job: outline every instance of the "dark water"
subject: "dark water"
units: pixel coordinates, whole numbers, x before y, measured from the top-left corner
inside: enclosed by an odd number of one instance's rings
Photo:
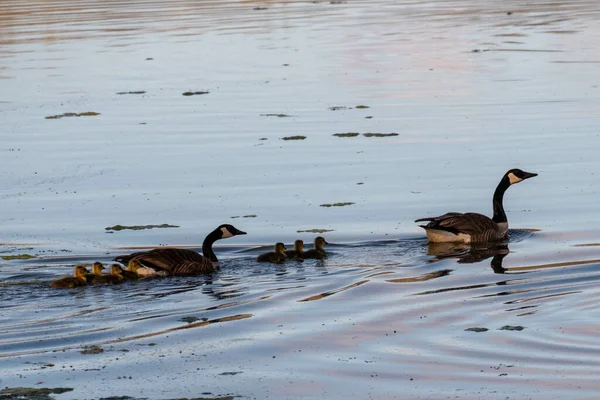
[[[0,260],[0,387],[74,387],[59,400],[128,395],[156,399],[226,395],[260,399],[339,398],[596,399],[600,366],[599,318],[600,234],[595,217],[600,211],[597,192],[600,100],[598,73],[599,9],[594,2],[450,1],[446,2],[372,1],[323,2],[95,1],[1,1],[0,5],[0,255],[36,255],[30,260]],[[220,242],[216,248],[223,268],[211,276],[149,280],[115,286],[53,291],[47,282],[72,271],[74,263],[108,260],[134,246],[180,245],[197,248],[207,232],[222,223],[231,223],[250,234]],[[491,213],[490,196],[503,173],[516,166],[540,175],[509,190],[504,201],[512,228],[509,241],[493,247],[429,246],[413,219],[455,210]],[[258,264],[253,259],[276,241],[312,240],[316,234],[296,231],[327,228],[330,255],[326,261],[289,262],[281,266]],[[106,226],[164,224],[180,228],[106,232]],[[333,133],[395,133],[399,136],[338,138]],[[86,111],[101,115],[45,119],[49,116]],[[86,345],[103,347],[101,354],[80,354]],[[336,201],[355,203],[344,207],[319,207]],[[281,141],[281,137],[304,135],[306,140]],[[209,91],[204,95],[182,96],[187,91]]]

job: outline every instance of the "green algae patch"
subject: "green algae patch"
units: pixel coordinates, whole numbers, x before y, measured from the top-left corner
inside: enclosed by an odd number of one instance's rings
[[[472,332],[480,333],[485,332],[489,330],[488,328],[480,327],[473,327],[465,329],[465,331]]]
[[[281,139],[286,141],[290,140],[302,140],[306,139],[306,136],[298,135],[294,136],[284,137]]]
[[[506,325],[502,327],[498,330],[518,331],[521,331],[525,329],[523,326],[516,326]]]
[[[34,388],[18,387],[10,388],[6,387],[0,391],[0,400],[52,400],[51,394],[61,394],[67,392],[73,391],[73,388]]]
[[[281,114],[273,113],[269,113],[265,114],[260,114],[260,116],[275,117],[282,118],[291,117],[291,115],[280,113]]]
[[[86,355],[99,354],[104,352],[104,350],[102,347],[95,345],[91,345],[93,346],[85,346],[83,350],[80,351],[80,353]]]
[[[333,134],[333,136],[340,137],[356,137],[360,135],[358,132],[349,132],[345,133],[339,133]]]
[[[208,94],[211,92],[207,91],[187,91],[182,93],[183,96],[187,96],[202,95]]]
[[[75,117],[92,116],[96,116],[101,114],[97,112],[87,111],[89,112],[77,113],[63,113],[63,114],[48,116],[44,118],[47,119],[58,119],[66,117]]]
[[[188,316],[190,317],[184,317],[180,319],[180,321],[184,322],[188,322],[186,323],[190,324],[199,320],[199,318],[192,316]]]
[[[118,92],[115,94],[120,95],[129,95],[127,94],[134,95],[144,94],[147,92],[145,91],[126,91],[122,92]]]
[[[117,225],[110,227],[106,227],[105,230],[108,231],[134,230],[142,230],[160,228],[179,228],[180,226],[173,225],[167,224],[162,224],[158,225],[137,225],[131,226],[121,225]]]
[[[351,109],[351,107],[343,106],[332,106],[327,108],[332,111],[337,111]]]
[[[386,137],[399,136],[399,134],[397,133],[363,133],[363,136],[368,137]]]
[[[328,204],[330,203],[322,204],[321,203],[320,207],[340,207],[349,206],[355,204],[354,202],[337,202],[339,203],[334,203]]]
[[[358,105],[354,107],[357,109],[367,109],[371,107],[364,105],[363,105]]]
[[[231,216],[230,218],[234,219],[239,218],[255,218],[258,216],[254,214],[250,215],[238,216]]]
[[[36,258],[38,257],[33,255],[27,254],[19,254],[17,255],[10,255],[2,256],[1,258],[4,260],[26,260],[34,258]]]
[[[316,228],[318,229],[297,230],[297,233],[323,233],[335,231],[332,229],[320,229]]]

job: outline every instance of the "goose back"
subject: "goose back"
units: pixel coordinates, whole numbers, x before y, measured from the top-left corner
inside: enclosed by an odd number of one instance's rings
[[[126,265],[132,260],[136,260],[146,267],[150,267],[159,271],[165,271],[170,275],[180,276],[187,275],[194,275],[210,273],[215,269],[212,262],[207,258],[192,250],[187,249],[169,248],[159,248],[148,251],[133,253],[129,255],[119,256],[114,259]]]
[[[454,241],[461,242],[480,242],[495,241],[503,239],[506,235],[508,230],[508,223],[497,223],[487,216],[477,213],[462,213],[450,212],[438,217],[424,218],[416,220],[416,222],[428,221],[427,225],[421,225],[426,231],[429,239],[433,242],[449,242]]]

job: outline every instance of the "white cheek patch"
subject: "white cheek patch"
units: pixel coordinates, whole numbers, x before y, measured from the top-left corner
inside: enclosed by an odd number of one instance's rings
[[[233,236],[234,236],[227,228],[223,227],[221,228],[222,234],[222,239],[229,238]]]
[[[512,173],[511,172],[508,176],[510,184],[514,184],[522,181],[524,179],[522,179],[518,177]]]

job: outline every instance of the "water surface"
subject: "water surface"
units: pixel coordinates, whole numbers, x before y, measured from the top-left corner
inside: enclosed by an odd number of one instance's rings
[[[6,1],[0,3],[0,255],[31,254],[36,259],[0,261],[0,354],[2,386],[74,387],[58,399],[128,396],[160,399],[234,394],[243,398],[450,398],[595,398],[598,390],[598,268],[600,264],[597,189],[599,135],[598,46],[600,28],[595,2],[450,1],[446,2],[349,1],[344,3],[273,1],[190,2]],[[133,247],[176,245],[198,249],[205,235],[221,223],[231,223],[250,234],[222,242],[215,248],[223,263],[220,271],[210,276],[143,281],[115,286],[58,291],[48,288],[48,281],[69,273],[76,262],[107,261]],[[509,242],[485,248],[429,246],[413,219],[453,211],[491,212],[491,195],[503,172],[516,166],[540,175],[509,190],[504,200],[512,229]],[[312,240],[316,234],[296,231],[325,228],[331,254],[326,261],[289,262],[282,266],[256,264],[255,257],[276,241]],[[106,226],[165,224],[180,228],[112,232]],[[399,133],[388,137],[333,137],[333,133]],[[86,345],[103,347],[102,354],[80,354]],[[46,119],[50,116],[87,112],[100,115]],[[320,207],[340,201],[354,204],[342,207]],[[301,134],[305,140],[281,140]],[[209,93],[183,96],[187,91]]]

